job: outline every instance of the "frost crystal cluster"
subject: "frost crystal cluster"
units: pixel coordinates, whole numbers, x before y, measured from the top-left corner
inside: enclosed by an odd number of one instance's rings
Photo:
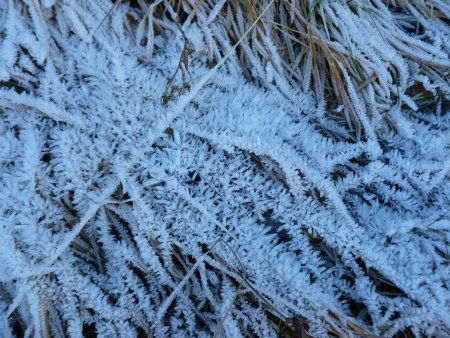
[[[176,1],[2,0],[0,4],[0,337],[313,337],[381,335],[450,336],[450,127],[450,2],[443,0],[295,0],[287,1],[190,0]]]

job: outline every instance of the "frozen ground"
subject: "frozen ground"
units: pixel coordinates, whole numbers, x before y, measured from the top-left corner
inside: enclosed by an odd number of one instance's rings
[[[176,23],[176,8],[159,0],[144,11],[125,4],[114,5],[85,1],[30,1],[0,3],[0,323],[0,336],[69,337],[173,337],[247,336],[268,337],[307,334],[320,337],[333,333],[339,336],[392,335],[401,331],[416,335],[443,336],[450,335],[450,263],[449,248],[450,148],[448,91],[449,49],[449,19],[436,17],[427,39],[411,34],[392,34],[399,46],[397,50],[381,37],[369,47],[360,35],[367,29],[375,35],[382,29],[366,17],[346,18],[347,5],[322,3],[318,9],[348,27],[339,30],[366,72],[377,71],[377,78],[361,84],[336,60],[349,101],[333,108],[327,102],[325,81],[315,83],[313,54],[302,61],[297,79],[282,71],[284,61],[266,32],[270,21],[256,15],[257,26],[237,20],[236,28],[244,38],[235,51],[221,22],[227,1],[211,1],[182,25]],[[418,85],[435,98],[433,105],[420,105],[410,89]],[[435,1],[435,11],[450,14],[449,5]],[[326,48],[341,50],[346,42],[338,41]],[[264,43],[258,47],[256,29]]]

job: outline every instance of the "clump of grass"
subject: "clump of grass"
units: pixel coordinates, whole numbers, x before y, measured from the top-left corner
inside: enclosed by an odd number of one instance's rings
[[[349,140],[375,139],[376,130],[388,125],[383,118],[391,111],[393,102],[415,109],[422,105],[420,98],[415,95],[411,96],[411,88],[424,83],[432,90],[432,103],[437,103],[439,95],[448,98],[450,85],[448,71],[450,65],[448,39],[445,30],[449,22],[450,5],[440,1],[380,1],[358,0],[336,2],[320,0],[308,1],[279,0],[274,2],[249,36],[239,46],[236,58],[249,80],[268,86],[275,85],[288,93],[291,89],[314,93],[318,106],[318,114],[333,114],[341,117],[336,121],[347,128]],[[217,62],[232,44],[239,40],[249,25],[256,21],[259,14],[268,5],[269,1],[205,1],[171,0],[170,4],[182,26],[196,21],[204,31],[208,47],[206,54],[210,63]],[[130,2],[145,13],[148,9],[149,2],[143,1]],[[167,9],[162,1],[152,12],[160,16]]]
[[[431,212],[414,213],[418,205],[437,209],[445,203],[445,192],[439,194],[415,177],[435,174],[434,186],[445,180],[448,171],[435,169],[440,153],[415,167],[407,165],[431,149],[431,156],[446,126],[439,126],[439,118],[448,108],[448,5],[442,2],[404,1],[398,3],[375,1],[211,1],[185,0],[175,1],[117,0],[96,6],[63,4],[47,11],[39,7],[24,7],[21,13],[33,13],[27,24],[39,34],[44,26],[37,18],[41,10],[52,25],[52,64],[25,55],[11,67],[11,80],[0,82],[6,119],[0,126],[10,134],[2,142],[12,149],[34,148],[36,160],[22,174],[21,152],[15,160],[2,162],[2,171],[25,182],[33,178],[22,205],[36,204],[28,220],[30,229],[5,232],[20,248],[39,268],[24,275],[13,268],[0,287],[1,312],[6,314],[5,327],[17,335],[62,336],[68,331],[75,336],[94,336],[103,329],[137,336],[202,331],[218,337],[223,331],[252,336],[256,330],[286,337],[317,335],[371,337],[371,328],[382,335],[402,331],[409,336],[421,331],[420,311],[427,306],[439,315],[440,326],[448,325],[440,308],[429,302],[433,291],[418,293],[407,279],[411,265],[397,267],[389,258],[397,258],[396,243],[404,235],[433,252],[419,254],[422,267],[448,266],[446,224],[437,229],[409,224],[434,217]],[[223,88],[213,83],[201,105],[193,100],[220,65],[244,75],[254,87],[239,83],[271,103],[262,87],[281,97],[266,111],[245,110],[255,97],[247,98],[233,111],[225,109],[215,116],[218,107],[210,104],[208,95],[220,102]],[[406,114],[433,137],[426,148],[416,149],[420,140],[402,126]],[[70,110],[76,107],[73,119],[57,119],[46,111],[57,106]],[[393,229],[386,229],[372,215],[387,217],[408,216],[412,222],[395,219]],[[202,50],[196,50],[185,32],[194,25],[200,32]],[[52,250],[43,250],[36,242],[44,231],[54,241]],[[130,44],[116,55],[108,43],[109,38]],[[45,117],[16,115],[26,102],[26,108]],[[85,59],[96,58],[99,53],[109,61],[86,65]],[[149,79],[155,79],[165,90],[158,97]],[[50,205],[55,215],[32,218]],[[17,206],[6,206],[4,215],[21,214]],[[423,283],[441,288],[442,275]],[[73,50],[81,41],[88,46],[81,56]],[[50,105],[35,104],[31,96],[45,97]],[[402,258],[416,252],[405,241]],[[277,108],[286,102],[288,112],[279,118]],[[237,194],[232,207],[222,194]],[[407,152],[405,169],[396,149]],[[181,36],[181,45],[169,44],[172,37]],[[117,66],[133,75],[111,72]],[[289,281],[290,264],[298,268]],[[311,206],[321,216],[307,214]],[[342,229],[350,239],[337,237]],[[260,243],[252,247],[254,238],[260,236]],[[224,122],[224,114],[237,121]],[[404,315],[397,311],[402,308],[412,312]],[[92,198],[101,190],[103,198]],[[270,263],[266,256],[281,264]]]

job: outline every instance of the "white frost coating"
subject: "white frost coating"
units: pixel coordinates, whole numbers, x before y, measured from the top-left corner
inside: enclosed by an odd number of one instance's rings
[[[280,11],[280,2],[266,1],[250,23],[240,8],[233,8],[227,0],[196,7],[197,1],[185,0],[183,9],[195,7],[182,26],[172,22],[178,11],[163,0],[139,10],[121,2],[67,1],[0,2],[0,206],[0,333],[13,338],[19,324],[27,335],[81,337],[94,328],[98,337],[179,337],[244,336],[275,337],[280,334],[280,321],[319,338],[331,332],[342,336],[391,335],[405,330],[424,336],[450,335],[450,282],[448,244],[450,240],[450,116],[445,96],[449,88],[440,67],[449,66],[448,23],[439,17],[450,12],[449,5],[436,0],[434,23],[426,23],[426,33],[416,35],[415,17],[421,15],[413,5],[394,12],[381,1],[374,1],[377,11],[366,2],[325,1],[313,2],[327,26],[321,32],[297,0]],[[354,113],[344,104],[330,104],[325,82],[316,78],[316,51],[300,54],[296,40],[283,49],[271,34],[278,26],[311,25],[311,39],[323,35],[323,50],[336,56],[335,71],[341,71],[345,91]],[[355,65],[368,77],[357,79],[349,68]],[[411,88],[423,86],[428,96],[415,96]],[[432,106],[430,97],[442,95]]]

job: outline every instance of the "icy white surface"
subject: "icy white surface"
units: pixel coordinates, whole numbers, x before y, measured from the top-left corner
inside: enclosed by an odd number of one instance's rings
[[[159,35],[142,25],[135,31],[126,17],[127,6],[119,6],[102,22],[108,7],[80,1],[24,1],[28,7],[6,0],[0,7],[0,263],[0,336],[13,335],[14,322],[19,322],[29,335],[82,337],[83,327],[94,325],[99,337],[134,337],[141,333],[163,337],[210,336],[215,333],[231,337],[245,336],[245,330],[259,337],[277,336],[277,323],[268,318],[307,318],[311,335],[324,336],[327,331],[346,332],[357,324],[374,334],[390,335],[410,327],[414,334],[439,335],[450,333],[449,216],[450,123],[448,111],[414,112],[391,105],[388,119],[398,129],[376,128],[380,118],[362,109],[359,114],[365,136],[352,142],[331,137],[332,132],[349,133],[329,117],[313,95],[279,80],[259,85],[246,81],[234,54],[201,88],[195,86],[210,70],[205,53],[210,38],[198,22],[183,26],[188,45],[176,24],[167,18],[157,19],[166,35]],[[448,64],[448,41],[435,56]],[[218,6],[204,20],[214,21]],[[148,44],[136,43],[145,36]]]

